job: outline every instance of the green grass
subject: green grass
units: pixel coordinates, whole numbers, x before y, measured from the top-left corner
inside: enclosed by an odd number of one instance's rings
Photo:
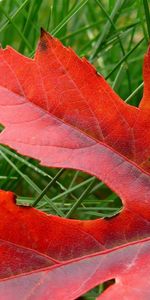
[[[67,46],[71,46],[80,56],[86,56],[95,66],[98,72],[103,75],[118,94],[126,101],[132,105],[137,106],[142,96],[143,83],[142,80],[142,72],[143,56],[146,51],[150,35],[150,23],[149,2],[146,0],[81,0],[77,1],[71,0],[56,0],[52,1],[46,0],[4,0],[0,2],[0,41],[3,47],[9,44],[17,50],[30,57],[33,57],[40,32],[40,27],[44,28],[57,37]],[[0,145],[0,188],[6,190],[13,190],[18,196],[18,203],[25,205],[33,205],[45,212],[55,214],[69,218],[88,219],[94,219],[100,217],[110,217],[117,213],[121,207],[121,200],[101,182],[87,174],[78,171],[51,169],[40,166],[38,162],[29,158],[23,157],[6,147]],[[94,299],[102,289],[100,286],[82,298],[84,299]]]

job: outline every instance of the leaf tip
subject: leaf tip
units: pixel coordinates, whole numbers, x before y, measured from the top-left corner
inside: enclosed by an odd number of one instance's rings
[[[39,44],[39,51],[43,52],[46,51],[48,47],[47,42],[47,37],[48,33],[41,27],[40,41]]]
[[[40,38],[43,38],[45,34],[46,36],[47,34],[47,33],[41,26],[40,31]]]

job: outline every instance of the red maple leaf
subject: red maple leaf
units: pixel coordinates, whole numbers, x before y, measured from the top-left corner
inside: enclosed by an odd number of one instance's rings
[[[0,287],[0,294],[2,298],[4,288],[10,289],[19,295],[19,286],[29,287],[29,300],[33,296],[37,299],[49,299],[50,295],[55,299],[74,299],[102,281],[113,277],[120,278],[117,284],[104,293],[101,298],[106,299],[112,298],[117,287],[118,294],[115,294],[115,300],[124,295],[124,289],[131,283],[132,291],[127,291],[127,299],[137,299],[137,292],[134,287],[137,280],[143,299],[149,299],[146,289],[147,281],[141,280],[141,276],[149,275],[149,266],[145,263],[149,258],[149,244],[148,240],[150,229],[150,178],[149,174],[150,168],[149,158],[150,154],[150,128],[149,124],[150,110],[149,101],[149,75],[150,54],[145,55],[144,74],[144,95],[139,108],[133,107],[123,102],[114,92],[105,81],[85,59],[79,59],[71,49],[66,48],[57,40],[42,31],[41,39],[34,60],[26,58],[10,48],[0,50],[0,122],[6,127],[0,135],[0,142],[14,148],[22,154],[30,156],[40,160],[41,164],[48,166],[79,169],[94,175],[103,181],[121,197],[124,207],[120,214],[110,219],[87,221],[68,220],[46,215],[30,208],[19,208],[11,201],[4,201],[5,195],[2,195],[0,215],[0,238],[19,247],[24,247],[33,251],[38,251],[37,256],[47,255],[40,258],[43,271],[37,266],[29,275],[29,270],[25,270],[27,276],[22,276],[23,270],[18,277],[3,281]],[[107,263],[103,273],[98,264],[104,258]],[[60,283],[59,294],[56,294],[55,279]],[[34,288],[43,279],[47,274],[37,293]],[[48,255],[51,261],[45,260]],[[143,273],[139,267],[143,265]],[[44,267],[48,262],[50,267]],[[134,264],[136,271],[133,275]],[[73,273],[69,281],[68,276]],[[65,289],[69,289],[69,295]],[[88,266],[93,266],[89,270]],[[68,261],[63,263],[59,261]]]
[[[142,229],[141,236],[135,236],[137,232],[134,232],[134,242],[129,243],[125,240],[120,246],[106,249],[107,244],[101,244],[101,241],[95,238],[94,233],[100,236],[102,232],[98,230],[103,228],[105,220],[87,221],[68,220],[55,216],[47,215],[35,209],[27,207],[20,207],[15,204],[15,198],[12,193],[0,191],[0,261],[1,265],[0,270],[0,298],[7,300],[32,299],[42,300],[55,299],[71,300],[75,299],[97,285],[107,280],[115,278],[116,282],[101,295],[99,299],[113,299],[114,297],[118,300],[122,297],[131,300],[135,300],[140,297],[147,300],[149,299],[150,262],[150,238],[140,240],[142,237]],[[87,232],[87,225],[91,227],[91,232]],[[117,231],[112,234],[112,240],[117,232]],[[118,230],[120,230],[119,223],[117,223]],[[98,227],[94,226],[95,221]],[[125,233],[121,232],[122,236]],[[112,231],[114,230],[112,225]],[[105,236],[107,242],[107,236]]]
[[[150,165],[149,159],[150,155],[150,129],[149,122],[150,108],[149,97],[150,93],[149,86],[150,70],[149,72],[150,56],[150,52],[145,56],[144,73],[144,95],[139,108],[133,107],[122,101],[118,95],[112,90],[103,77],[97,74],[95,69],[91,66],[85,58],[81,59],[69,48],[65,48],[59,41],[42,30],[41,38],[34,59],[30,59],[21,55],[10,47],[0,50],[0,103],[1,109],[0,116],[0,120],[6,128],[1,135],[0,141],[11,146],[20,152],[38,159],[44,164],[48,166],[76,167],[66,160],[73,155],[76,150],[80,150],[91,147],[91,152],[96,144],[109,146],[145,169],[149,171]],[[81,164],[80,169],[85,167]]]

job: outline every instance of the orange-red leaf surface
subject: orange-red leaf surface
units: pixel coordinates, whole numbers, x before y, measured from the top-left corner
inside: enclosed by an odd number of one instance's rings
[[[149,86],[150,78],[150,52],[145,56],[144,71],[144,95],[138,109],[123,102],[113,91],[106,82],[85,59],[79,59],[71,49],[63,47],[59,41],[43,31],[34,59],[32,60],[21,55],[11,48],[0,49],[0,122],[6,127],[0,135],[0,142],[12,147],[21,153],[38,159],[42,164],[47,166],[79,169],[94,175],[103,181],[121,197],[123,204],[123,210],[116,216],[109,219],[89,221],[68,220],[54,216],[49,216],[34,209],[17,207],[11,194],[0,193],[0,239],[6,241],[2,247],[13,244],[14,252],[23,251],[25,258],[28,250],[32,257],[32,250],[36,257],[35,270],[40,269],[34,273],[1,282],[0,294],[2,298],[4,289],[13,289],[14,295],[22,284],[25,290],[27,285],[31,291],[28,295],[28,299],[50,299],[49,286],[54,295],[53,299],[74,299],[101,281],[115,277],[118,281],[115,287],[110,288],[102,295],[102,299],[113,299],[113,291],[118,287],[118,298],[124,295],[123,289],[127,289],[127,299],[136,299],[135,280],[138,280],[139,292],[143,293],[143,299],[149,299],[150,295],[146,294],[146,282],[136,279],[150,272],[145,262],[148,257],[149,242],[145,239],[149,237],[150,231],[150,122],[150,104],[149,100],[150,92]],[[106,272],[104,275],[98,264],[102,257],[106,264]],[[60,288],[58,296],[54,285],[55,281],[60,282]],[[129,280],[131,282],[132,292],[128,291]],[[129,251],[129,261],[123,259]],[[33,286],[39,285],[38,294]],[[19,273],[30,272],[25,266],[25,270]],[[84,258],[78,258],[86,255],[95,255]],[[67,272],[72,275],[69,281]],[[67,298],[66,281],[69,294]],[[13,274],[17,274],[18,270],[13,270]],[[134,264],[137,272],[133,273]],[[139,266],[143,266],[143,273]]]
[[[138,165],[148,171],[150,150],[149,109],[145,109],[145,104],[149,99],[145,98],[148,92],[149,68],[150,55],[146,54],[144,74],[146,85],[146,89],[140,109],[126,104],[116,95],[101,76],[97,75],[94,68],[84,59],[79,59],[72,50],[64,47],[58,40],[53,38],[47,33],[42,31],[41,39],[34,60],[24,57],[9,47],[0,51],[0,122],[5,126],[5,130],[0,134],[0,142],[9,145],[23,154],[39,159],[43,165],[79,169],[96,176],[102,180],[120,196],[126,209],[130,210],[130,206],[135,206],[134,211],[139,214],[144,214],[138,204],[141,199],[144,211],[149,197],[149,176],[140,169]]]
[[[150,73],[149,75],[150,56],[149,52],[145,57],[144,70],[144,77],[145,87],[144,96],[139,108],[131,106],[123,102],[120,98],[109,86],[106,82],[84,58],[80,60],[70,48],[66,48],[56,39],[52,37],[46,32],[42,31],[41,38],[35,56],[33,60],[22,56],[10,47],[4,50],[0,49],[0,122],[4,124],[6,128],[1,135],[0,141],[13,147],[22,153],[31,156],[40,160],[42,164],[50,166],[56,166],[63,165],[67,167],[76,167],[67,161],[78,152],[81,154],[88,148],[92,149],[100,142],[111,147],[135,162],[149,171],[150,165],[149,159],[150,155],[150,127],[149,122],[150,112],[149,89]]]
[[[97,285],[107,280],[115,278],[116,284],[110,287],[100,296],[100,299],[113,299],[120,300],[121,298],[131,300],[141,299],[148,300],[150,296],[149,286],[150,274],[150,238],[139,241],[138,239],[142,237],[142,229],[141,236],[134,237],[135,242],[128,243],[124,239],[124,245],[107,250],[103,247],[99,241],[95,239],[94,233],[101,234],[99,230],[105,220],[89,221],[84,221],[66,220],[59,217],[51,216],[28,207],[20,207],[15,204],[15,198],[12,193],[0,191],[0,278],[4,280],[0,280],[0,299],[9,300],[29,299],[46,300],[52,299],[61,300],[73,300],[92,288]],[[87,232],[86,225],[91,226],[91,233]],[[93,230],[92,224],[99,225]],[[72,258],[83,255],[81,258]],[[62,260],[65,262],[58,261],[58,259]],[[114,230],[113,224],[111,230]]]
[[[47,300],[51,299],[56,300],[73,300],[82,295],[87,291],[100,283],[109,279],[116,278],[116,283],[110,287],[101,295],[96,299],[105,300],[115,299],[118,300],[122,299],[129,300],[138,300],[136,299],[148,300],[150,296],[149,286],[150,276],[150,239],[128,245],[125,247],[116,248],[106,252],[106,251],[74,260],[31,273],[27,273],[22,276],[13,277],[0,282],[0,298],[7,300],[17,300],[21,299],[26,300],[26,299],[30,300],[34,299],[39,300]]]
[[[137,180],[137,186],[135,186],[135,190],[137,193],[137,200],[133,199],[133,204],[130,200],[129,207],[124,209],[119,215],[109,219],[100,219],[89,221],[72,220],[60,218],[56,216],[49,216],[29,207],[24,207],[16,206],[15,202],[10,199],[6,199],[5,193],[1,192],[0,213],[0,238],[5,240],[5,237],[10,242],[39,251],[57,260],[62,261],[85,255],[96,251],[100,251],[130,242],[149,237],[150,227],[150,198],[148,193],[144,194],[140,193],[140,187],[142,189],[141,183]],[[142,196],[146,198],[141,200]]]

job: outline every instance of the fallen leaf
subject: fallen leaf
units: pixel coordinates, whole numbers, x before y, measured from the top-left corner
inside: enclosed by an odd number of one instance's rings
[[[99,284],[109,279],[116,278],[116,283],[107,289],[98,299],[108,300],[113,299],[120,300],[121,298],[127,300],[135,300],[139,299],[148,300],[150,296],[149,288],[150,272],[150,240],[146,240],[128,245],[123,248],[114,249],[107,252],[98,253],[92,256],[82,258],[75,261],[70,261],[65,264],[60,265],[38,272],[30,274],[25,277],[21,277],[14,279],[11,281],[5,281],[4,285],[0,283],[0,294],[2,297],[4,289],[10,290],[14,298],[19,291],[19,297],[24,292],[26,287],[28,287],[28,299],[42,299],[47,300],[51,298],[55,300],[59,299],[68,300],[73,300],[82,295],[90,289]],[[24,286],[24,291],[20,288]]]
[[[10,47],[4,50],[0,50],[0,82],[1,86],[0,91],[0,122],[5,125],[5,129],[0,135],[0,142],[8,145],[14,148],[23,154],[31,156],[40,160],[41,164],[54,167],[59,167],[79,169],[96,176],[102,180],[113,190],[120,196],[126,209],[130,209],[130,201],[132,207],[134,202],[135,209],[139,214],[139,205],[135,206],[141,199],[141,193],[138,192],[141,181],[143,210],[147,203],[149,196],[149,176],[140,169],[137,165],[136,153],[142,163],[142,167],[146,166],[146,171],[149,168],[147,159],[149,155],[149,110],[136,108],[126,104],[115,94],[102,77],[97,75],[94,68],[85,60],[79,59],[72,50],[64,47],[58,40],[53,38],[48,34],[42,31],[41,39],[34,60],[25,57],[19,54]],[[100,138],[100,134],[101,128],[105,128],[105,131],[109,131],[104,140]],[[145,74],[146,73],[149,56],[147,55],[145,59]],[[128,133],[132,131],[133,136],[137,135],[136,139],[133,141]],[[128,144],[133,145],[134,154]],[[108,137],[114,141],[108,144]],[[125,123],[128,131],[119,128],[124,128]],[[145,76],[146,83],[149,78]],[[94,81],[95,79],[96,85],[94,90]],[[130,161],[126,156],[131,157]],[[143,212],[140,207],[140,214]],[[127,126],[130,122],[131,127]],[[125,152],[125,156],[121,155]],[[136,160],[136,164],[132,163]],[[138,127],[137,131],[134,129]]]
[[[150,238],[121,246],[112,249],[99,252],[79,258],[70,260],[66,262],[57,262],[45,256],[41,253],[6,242],[10,247],[6,248],[4,253],[0,251],[0,261],[2,262],[0,270],[0,276],[5,279],[0,281],[0,298],[7,300],[29,299],[46,300],[50,299],[57,300],[73,300],[82,295],[90,289],[103,282],[111,279],[115,279],[115,284],[106,289],[98,299],[114,299],[118,300],[123,299],[134,300],[139,299],[148,300],[150,296],[149,288],[150,274]],[[29,226],[28,221],[28,211],[24,208],[16,207],[18,214],[24,215],[24,221],[23,226]],[[40,221],[40,217],[50,218],[43,213],[39,212],[34,209],[30,208],[30,214],[36,215],[38,221]],[[12,201],[12,194],[1,192],[1,197],[5,196],[10,206]],[[26,238],[28,246],[34,244],[34,239],[30,240],[30,229],[29,234]],[[18,237],[20,233],[16,231],[17,243],[19,242]],[[60,217],[56,220],[62,222],[62,229],[64,224]],[[43,224],[39,222],[39,233]],[[42,246],[45,237],[40,240]],[[57,222],[54,230],[57,232]],[[47,227],[47,233],[52,229]],[[21,226],[20,218],[17,223]],[[4,233],[0,231],[0,236]],[[9,227],[9,236],[11,240]],[[73,224],[74,221],[69,221]],[[15,228],[12,228],[12,233]],[[34,226],[33,231],[35,232]],[[52,216],[51,218],[56,218]],[[33,224],[34,225],[34,217]],[[1,242],[0,247],[1,250]]]
[[[150,227],[150,207],[149,203],[150,199],[150,192],[148,189],[148,181],[146,186],[143,177],[140,177],[140,180],[133,178],[133,182],[131,182],[132,189],[132,196],[128,188],[132,201],[128,198],[124,209],[117,216],[107,219],[99,219],[86,221],[65,219],[60,217],[46,214],[30,207],[25,207],[17,206],[11,192],[8,198],[2,190],[0,194],[0,239],[6,240],[13,243],[41,252],[59,261],[67,260],[110,248],[149,237]],[[144,199],[141,201],[141,196]]]
[[[142,275],[149,274],[148,264],[144,263],[149,259],[147,246],[150,228],[150,172],[150,132],[149,119],[150,115],[149,102],[149,75],[150,53],[145,56],[144,71],[144,79],[145,85],[143,98],[138,109],[123,102],[114,92],[105,81],[85,59],[80,60],[71,49],[63,47],[60,42],[42,31],[41,39],[33,60],[24,57],[9,47],[0,51],[0,122],[6,127],[0,135],[0,142],[14,148],[22,154],[38,159],[40,163],[47,166],[79,169],[97,177],[103,181],[121,197],[123,204],[123,210],[116,216],[109,219],[99,219],[92,221],[67,220],[56,216],[49,216],[32,208],[26,207],[17,207],[10,193],[7,197],[3,191],[0,195],[0,239],[31,251],[35,251],[42,263],[35,271],[22,276],[22,271],[17,277],[5,280],[0,284],[0,294],[3,298],[4,290],[8,289],[8,299],[18,291],[17,297],[21,298],[28,286],[28,299],[49,299],[50,295],[55,299],[74,299],[101,282],[112,278],[121,278],[118,282],[101,296],[102,299],[109,299],[113,297],[115,290],[115,299],[120,299],[121,295],[125,299],[137,299],[137,291],[135,287],[135,278],[138,283],[138,290],[142,295],[143,299],[149,299],[149,293],[146,289],[147,281],[141,280]],[[99,266],[101,258],[105,260],[107,275],[105,276]],[[57,295],[55,290],[56,281],[60,283],[60,288]],[[46,268],[41,269],[42,264],[50,263],[54,265]],[[130,280],[132,290],[127,289]],[[136,272],[133,273],[134,261]],[[50,262],[46,260],[48,255],[50,258]],[[128,290],[124,297],[124,289]],[[95,267],[99,268],[95,274]],[[128,260],[125,256],[129,253]],[[19,291],[19,286],[24,288]],[[143,251],[147,251],[144,256]]]
[[[5,300],[18,299],[42,299],[58,299],[71,300],[75,299],[97,285],[112,278],[116,279],[116,284],[110,287],[101,295],[101,299],[112,299],[115,294],[115,299],[119,300],[121,296],[125,299],[136,300],[138,295],[147,300],[149,299],[149,280],[150,272],[149,268],[150,252],[150,239],[148,238],[140,241],[149,227],[149,221],[145,218],[144,222],[148,227],[141,226],[142,222],[142,218],[133,214],[131,220],[134,220],[134,227],[130,226],[130,219],[125,218],[124,221],[125,228],[129,227],[126,233],[123,231],[116,216],[109,220],[81,221],[64,219],[56,216],[48,215],[33,208],[17,206],[15,203],[15,196],[10,192],[0,191],[0,260],[1,264],[0,271],[0,278],[4,278],[0,283],[0,298]],[[117,244],[123,244],[115,248],[113,238]],[[136,241],[128,243],[128,239]],[[112,249],[106,249],[112,245]]]
[[[150,71],[149,73],[150,57],[150,53],[146,54],[144,66],[144,95],[139,108],[127,104],[112,90],[103,77],[97,74],[95,69],[91,66],[85,58],[81,59],[70,48],[66,48],[57,40],[42,30],[41,37],[34,59],[30,59],[18,53],[10,47],[0,50],[0,122],[6,127],[1,135],[0,142],[8,145],[14,148],[23,154],[39,159],[43,165],[54,166],[75,167],[72,161],[72,157],[78,152],[83,156],[87,149],[98,152],[95,147],[102,144],[110,147],[136,163],[146,170],[150,171],[150,163],[149,159],[150,155],[150,132],[149,119],[150,115],[149,90]],[[81,164],[83,170],[85,166]]]

